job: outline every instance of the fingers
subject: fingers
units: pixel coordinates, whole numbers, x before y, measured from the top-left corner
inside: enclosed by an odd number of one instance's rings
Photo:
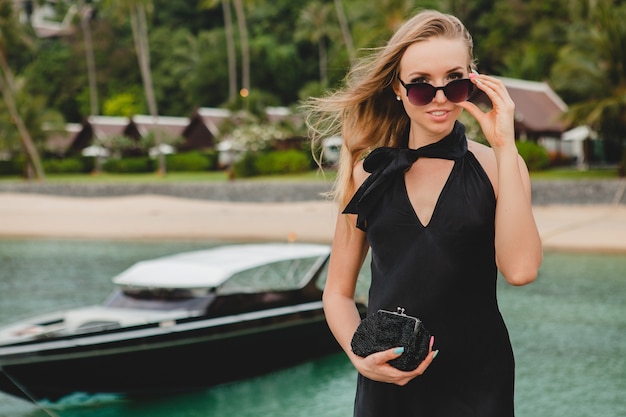
[[[363,366],[357,367],[362,374],[370,379],[382,382],[392,383],[401,386],[405,385],[413,379],[423,374],[428,368],[438,354],[438,350],[433,351],[434,337],[431,337],[430,342],[429,352],[425,359],[421,362],[415,370],[409,371],[402,371],[390,365],[388,362],[401,356],[404,352],[404,347],[399,347],[390,349],[372,354],[363,359]]]
[[[482,90],[489,98],[495,107],[505,105],[510,106],[514,104],[508,93],[508,92],[502,81],[496,78],[483,74],[479,74],[474,72],[469,74],[469,77],[478,89]]]
[[[492,103],[493,109],[487,112],[484,112],[474,104],[469,102],[458,103],[457,105],[468,111],[479,123],[485,136],[493,148],[507,146],[514,142],[514,119],[515,105],[502,81],[498,79],[484,74],[470,73],[469,77],[475,85],[475,86],[486,94]]]
[[[373,353],[366,358],[369,359],[377,366],[382,366],[384,365],[392,367],[387,363],[401,356],[404,352],[404,347],[398,347],[390,349],[384,351]]]

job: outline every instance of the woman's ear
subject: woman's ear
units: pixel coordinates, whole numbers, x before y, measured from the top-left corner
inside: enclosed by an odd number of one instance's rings
[[[398,101],[401,101],[402,93],[400,86],[400,83],[397,81],[396,80],[392,86],[392,89],[395,96]]]

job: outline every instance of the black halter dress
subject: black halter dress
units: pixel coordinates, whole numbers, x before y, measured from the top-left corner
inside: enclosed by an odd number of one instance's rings
[[[376,382],[359,375],[355,403],[354,417],[424,416],[429,417],[513,417],[514,360],[508,333],[497,304],[496,295],[497,274],[494,244],[495,195],[490,180],[473,154],[468,151],[464,126],[457,122],[452,133],[438,142],[416,150],[396,148],[380,148],[372,152],[365,161],[364,168],[371,173],[343,212],[357,214],[357,227],[365,231],[370,245],[372,275],[368,308],[370,313],[382,309],[393,311],[398,307],[405,308],[407,314],[420,318],[435,337],[435,347],[440,352],[426,372],[405,386]],[[453,168],[442,190],[430,221],[426,226],[421,223],[409,200],[403,174],[421,156],[455,160]]]

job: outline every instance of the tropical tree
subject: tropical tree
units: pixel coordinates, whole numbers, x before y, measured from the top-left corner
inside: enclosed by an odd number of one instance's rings
[[[373,2],[368,2],[361,0],[346,1],[346,9],[349,11],[354,23],[351,28],[352,33],[356,40],[356,47],[374,47],[381,46],[381,43],[387,40],[394,31],[397,30],[402,23],[415,12],[418,7],[414,0],[381,0]],[[419,7],[426,8],[430,8],[430,1],[422,0]]]
[[[354,58],[355,50],[351,32],[349,26],[348,20],[344,9],[343,0],[334,0],[335,8],[342,34],[350,59]]]
[[[152,2],[149,0],[108,0],[108,4],[116,12],[129,15],[137,57],[149,112],[153,120],[154,129],[157,133],[156,138],[156,142],[158,153],[158,175],[165,175],[166,171],[166,161],[165,156],[160,150],[161,141],[158,129],[156,125],[158,116],[158,111],[152,79],[152,74],[150,64],[150,53],[148,37],[147,16],[146,9],[152,9]]]
[[[250,52],[244,0],[201,0],[200,7],[208,9],[214,8],[221,3],[223,11],[227,43],[229,74],[229,93],[230,103],[234,102],[233,90],[236,90],[236,79],[235,71],[236,66],[234,34],[230,7],[231,3],[235,11],[235,13],[240,43],[242,63],[241,68],[242,74],[240,95],[245,98],[249,93],[251,84],[250,79]]]
[[[567,41],[566,32],[570,22],[567,6],[568,0],[529,0],[527,1],[494,2],[491,11],[482,10],[480,15],[471,20],[475,22],[476,32],[475,37],[480,70],[515,78],[544,81],[554,62],[557,52]]]
[[[242,61],[242,91],[241,89],[242,96],[247,96],[250,90],[250,52],[248,38],[248,33],[243,0],[232,0],[236,14],[237,22],[241,45]]]
[[[202,8],[210,9],[215,8],[220,3],[222,7],[224,24],[226,35],[227,56],[229,73],[229,102],[233,102],[236,100],[237,90],[236,59],[235,39],[232,22],[230,2],[229,0],[204,0],[198,5]]]
[[[14,2],[7,0],[0,0],[0,89],[8,111],[19,133],[21,143],[27,156],[28,166],[26,175],[29,177],[33,176],[40,180],[44,179],[45,175],[38,152],[30,133],[25,124],[20,114],[16,101],[17,86],[13,72],[10,67],[7,58],[7,51],[9,46],[13,46],[29,44],[15,13],[14,6]]]
[[[95,10],[91,4],[86,4],[83,0],[79,0],[79,13],[81,30],[83,34],[88,77],[90,97],[90,111],[91,115],[99,115],[99,108],[96,75],[96,67],[91,32],[90,23]]]
[[[605,151],[611,142],[617,144],[617,149],[608,152],[607,158],[613,162],[618,160],[623,147],[626,129],[626,4],[609,0],[598,1],[595,7],[590,10],[589,18],[572,25],[569,34],[570,38],[568,44],[560,50],[557,61],[552,70],[551,80],[555,88],[568,102],[572,103],[566,116],[571,123],[586,124],[598,131],[600,137],[605,140]]]
[[[301,12],[295,34],[295,39],[309,41],[318,46],[319,62],[319,78],[323,87],[328,87],[328,44],[334,32],[336,32],[336,26],[328,23],[334,15],[331,4],[319,2],[312,2],[305,8]]]

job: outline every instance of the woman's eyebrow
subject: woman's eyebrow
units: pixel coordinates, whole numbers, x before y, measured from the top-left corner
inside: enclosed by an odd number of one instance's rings
[[[416,71],[409,73],[407,76],[411,78],[425,77],[429,77],[432,75],[428,72],[420,71]],[[445,71],[445,74],[450,74],[456,72],[461,72],[463,71],[465,67],[461,66],[457,66]]]

